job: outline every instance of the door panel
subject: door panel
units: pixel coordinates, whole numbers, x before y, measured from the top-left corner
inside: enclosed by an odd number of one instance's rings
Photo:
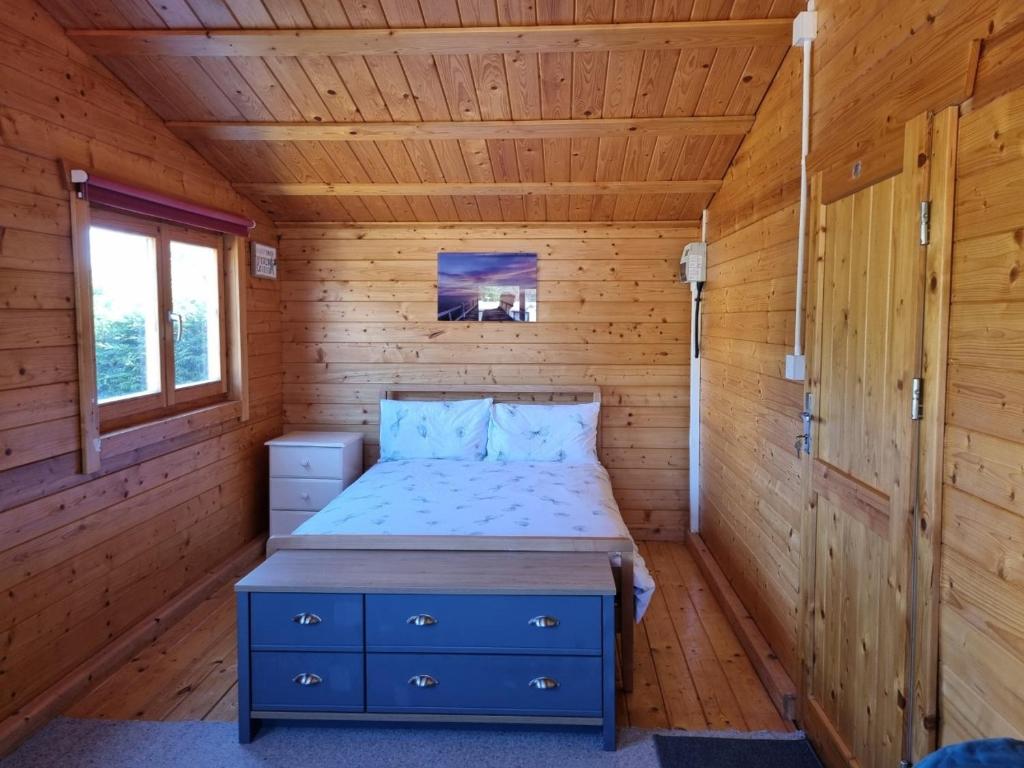
[[[811,271],[813,310],[809,389],[815,418],[811,455],[807,458],[807,500],[814,560],[807,573],[810,659],[805,658],[804,725],[831,764],[877,768],[897,766],[902,756],[906,701],[905,681],[908,652],[907,591],[910,575],[910,527],[914,516],[917,440],[916,422],[910,420],[911,383],[920,370],[925,256],[916,225],[919,202],[927,198],[929,119],[923,116],[907,125],[902,171],[825,205],[817,204],[816,261]]]
[[[897,178],[891,178],[827,206],[824,214],[827,222],[824,300],[820,319],[833,342],[823,350],[820,371],[820,419],[830,427],[822,430],[818,458],[875,488],[885,485],[879,470],[890,461],[886,442],[877,440],[884,431],[887,403],[889,311],[892,298],[894,243],[892,224]]]

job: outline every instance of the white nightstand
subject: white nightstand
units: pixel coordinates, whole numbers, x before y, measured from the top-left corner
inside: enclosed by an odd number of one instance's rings
[[[363,437],[361,433],[308,431],[287,433],[266,443],[270,450],[270,535],[287,535],[324,506],[359,477],[363,468],[362,443]]]

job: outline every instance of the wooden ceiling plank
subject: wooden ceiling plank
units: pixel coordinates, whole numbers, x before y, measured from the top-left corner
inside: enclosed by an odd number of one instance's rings
[[[319,144],[320,149],[340,172],[345,181],[367,183],[371,181],[359,159],[348,145],[340,144],[323,145]],[[346,201],[346,206],[353,212],[354,220],[363,221],[390,220],[391,214],[386,204],[382,198],[349,197]],[[366,211],[357,216],[356,211]]]
[[[462,150],[458,142],[453,140],[439,140],[431,142],[447,182],[466,182],[470,180]],[[453,201],[456,206],[458,220],[477,221],[481,219],[480,210],[475,197],[469,196],[453,196]]]
[[[419,119],[401,66],[395,57],[332,58],[332,63],[346,85],[352,98],[364,120],[386,121],[395,119],[396,113],[407,118]],[[400,146],[374,145],[355,151],[373,182],[386,182],[393,180],[412,182],[420,178],[406,148]],[[381,204],[366,201],[379,211],[383,205],[396,220],[431,220],[434,216],[433,208],[428,200],[401,199],[395,198],[379,199]],[[371,2],[362,3],[344,2],[341,5],[351,27],[384,26],[386,21],[379,4]]]
[[[363,119],[353,98],[331,59],[323,56],[302,57],[297,60],[327,109],[333,121],[359,122]],[[313,136],[314,140],[320,139]]]
[[[610,53],[605,51],[587,52],[573,52],[572,117],[576,119],[597,119],[604,116],[603,111]],[[571,142],[570,179],[581,182],[595,180],[600,139],[592,138],[572,137]],[[614,0],[577,0],[574,17],[576,24],[611,23],[614,16]],[[569,219],[584,221],[591,218],[594,201],[593,195],[573,195],[569,202]]]
[[[222,0],[190,0],[189,4],[191,9],[204,27],[219,28],[236,27],[240,26],[237,20],[228,7]]]
[[[482,118],[469,57],[465,55],[434,55],[434,61],[440,85],[449,114],[456,121],[478,121]],[[486,141],[475,140],[456,140],[442,148],[449,160],[445,178],[469,182],[485,182],[494,180]],[[492,197],[477,197],[473,195],[457,195],[459,216],[467,218],[500,221],[502,217],[500,202]],[[425,23],[432,26],[462,24],[457,0],[431,1],[419,3]],[[461,158],[461,169],[457,164],[453,146],[458,148],[458,153]]]
[[[213,82],[217,83],[221,90],[231,101],[235,107],[245,120],[268,121],[272,119],[272,115],[246,80],[242,77],[229,59],[204,58],[196,60]],[[196,136],[190,139],[199,139],[204,138]]]
[[[548,120],[571,119],[572,99],[572,53],[540,53],[538,57],[541,82],[541,118]],[[567,181],[570,177],[571,140],[567,138],[543,139],[545,179],[549,181]],[[574,0],[553,0],[536,5],[537,25],[572,24],[574,19]],[[547,220],[569,220],[569,196],[553,195],[545,198]]]
[[[677,194],[715,192],[723,185],[719,179],[704,180],[679,180],[624,182],[589,181],[512,183],[490,182],[474,182],[466,184],[407,183],[399,182],[387,184],[275,183],[255,182],[235,183],[236,190],[252,194],[275,196],[323,196],[346,195],[419,196],[463,194],[493,196],[507,195],[592,194]]]
[[[183,87],[193,93],[205,112],[216,120],[237,120],[242,118],[242,114],[225,92],[213,78],[201,65],[202,59],[173,58],[164,60],[160,63],[178,78]]]
[[[421,116],[399,59],[395,57],[375,56],[366,58],[366,62],[383,97],[393,120],[420,120]],[[378,147],[387,160],[396,178],[400,181],[441,181],[437,159],[428,142],[411,142],[407,144],[381,143]],[[440,215],[432,200],[410,198],[407,202],[415,212],[418,220],[425,221],[436,220]],[[446,203],[437,201],[444,213],[443,219],[453,216],[451,200]]]
[[[249,86],[253,93],[256,94],[275,120],[299,121],[303,119],[300,111],[262,59],[241,57],[229,59],[238,73]]]
[[[511,116],[514,121],[538,120],[542,117],[541,108],[539,58],[536,54],[515,54],[504,54],[504,64],[506,75]],[[532,182],[545,181],[543,142],[538,138],[521,138],[515,137],[515,147],[519,176],[522,181]],[[505,25],[536,25],[536,10],[534,0],[502,0],[497,7],[499,22]],[[523,201],[525,212],[525,220],[542,221],[547,217],[545,198],[527,196]]]
[[[343,56],[432,54],[440,50],[450,54],[478,54],[580,52],[742,47],[790,44],[791,24],[787,19],[728,19],[714,21],[496,27],[405,29],[302,29],[256,30],[209,29],[187,30],[70,29],[67,34],[86,51],[98,55],[137,56],[293,56],[318,55]]]
[[[262,0],[264,5],[277,26],[281,28],[307,28],[312,27],[312,22],[301,0]]]
[[[243,28],[274,28],[274,22],[266,8],[260,0],[224,0],[225,4]]]
[[[503,55],[487,53],[468,55],[468,62],[481,120],[511,120],[511,108],[508,93],[508,83]],[[520,178],[514,141],[502,137],[483,140],[486,147],[486,156],[490,164],[489,178],[500,183],[519,182]],[[497,9],[493,0],[458,0],[458,8],[462,25],[469,27],[492,27],[498,24]],[[522,220],[526,218],[523,198],[516,195],[497,197],[501,218],[505,220]]]
[[[711,48],[682,51],[679,56],[663,114],[689,117],[695,115],[702,94],[706,89],[710,72],[719,50]],[[659,136],[655,141],[651,155],[651,160],[643,179],[662,180],[675,178],[675,170],[678,163],[682,162],[682,156],[687,143],[687,137],[671,136]],[[634,214],[638,219],[653,220],[659,218],[661,209],[667,198],[662,196],[646,195],[639,200]],[[692,12],[694,18],[705,19],[728,13],[732,3],[707,1],[694,4]]]
[[[192,27],[203,27],[203,23],[196,15],[185,0],[162,0],[151,5],[166,26],[171,28]],[[227,26],[231,28],[238,26],[232,22]]]
[[[633,114],[647,51],[609,52],[604,98],[601,112],[602,118],[629,118]],[[601,137],[597,150],[596,180],[621,181],[628,141],[620,137]],[[635,2],[629,0],[616,0],[613,20],[617,22],[640,22],[651,21],[656,7],[653,1]],[[594,197],[590,215],[591,220],[613,220],[618,196],[603,195]]]
[[[441,84],[434,58],[430,56],[403,56],[400,60],[420,115],[425,120],[445,122],[451,118],[444,90]],[[430,151],[433,160],[424,156],[424,167],[432,170],[424,180],[437,182],[467,180],[465,165],[460,152],[455,157],[451,151],[453,143],[442,141],[424,141],[410,143],[410,153]],[[470,220],[479,220],[479,210],[473,198],[460,197],[446,201],[440,198],[431,199],[440,220],[451,220],[466,217]],[[419,14],[419,7],[415,0],[406,0],[401,7],[411,16],[413,9]],[[389,13],[389,23],[395,23]],[[406,17],[398,17],[406,22]],[[456,151],[459,145],[454,144]]]

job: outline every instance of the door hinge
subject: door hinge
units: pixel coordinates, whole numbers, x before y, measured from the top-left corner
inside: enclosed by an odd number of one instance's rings
[[[923,418],[923,379],[919,377],[913,379],[912,386],[911,420],[918,421]]]
[[[930,213],[931,205],[930,201],[921,201],[920,206],[920,245],[925,246],[930,243]]]

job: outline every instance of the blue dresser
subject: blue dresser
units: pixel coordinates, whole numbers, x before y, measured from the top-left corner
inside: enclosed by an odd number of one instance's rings
[[[606,552],[438,552],[381,550],[288,550],[277,552],[236,585],[238,603],[239,739],[250,742],[260,721],[310,718],[365,721],[457,722],[581,726],[600,728],[605,749],[615,749],[615,586]]]

